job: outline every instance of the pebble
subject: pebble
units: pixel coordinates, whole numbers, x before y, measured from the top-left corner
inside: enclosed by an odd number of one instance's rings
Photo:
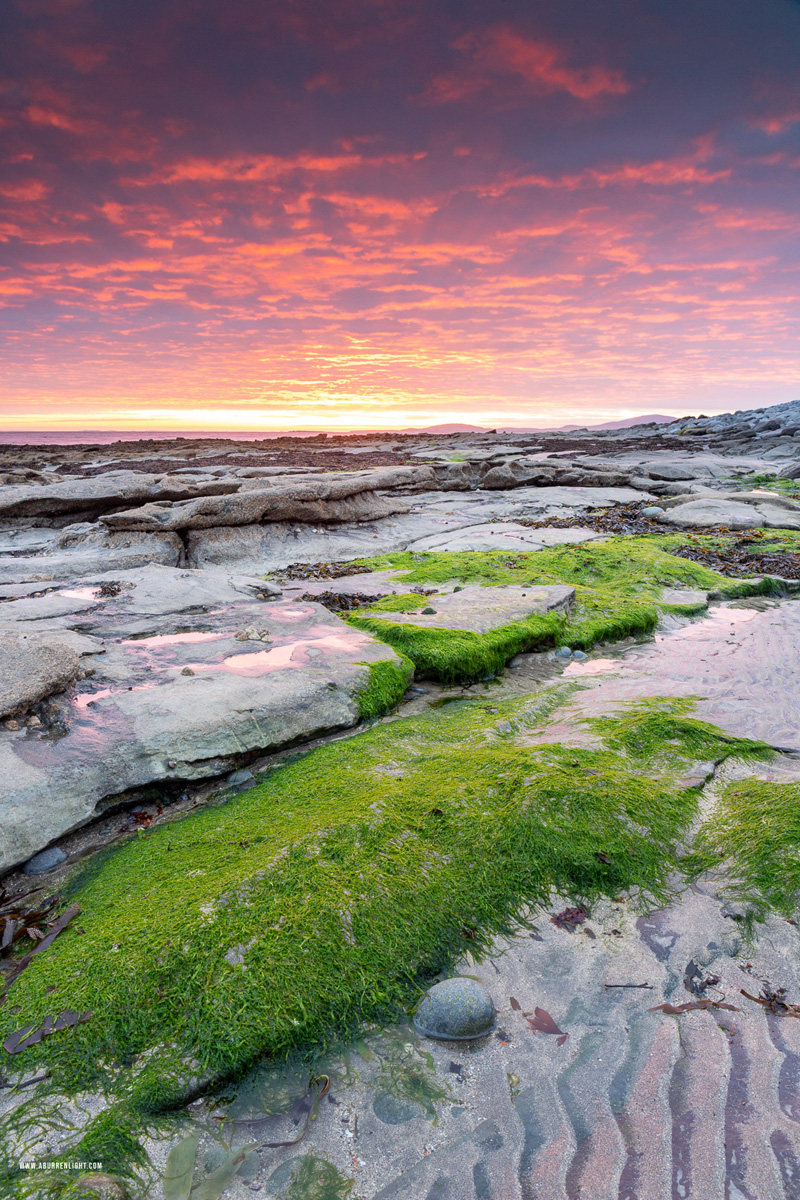
[[[573,659],[580,661],[587,660],[589,656],[584,652],[579,650],[575,650],[572,655]]]
[[[36,875],[48,872],[66,861],[67,856],[63,850],[58,847],[49,847],[39,852],[26,862],[23,868],[23,873],[27,875]]]
[[[484,1036],[494,1029],[496,1022],[494,1003],[486,990],[476,981],[466,978],[452,978],[436,984],[426,992],[417,1008],[413,1020],[416,1030],[425,1036],[441,1040],[468,1040]]]
[[[641,511],[641,515],[647,517],[654,517],[660,515],[665,511],[662,507],[655,505],[645,507]]]
[[[252,771],[248,769],[240,769],[229,774],[226,778],[226,783],[233,785],[247,782],[254,779],[255,777]]]
[[[572,650],[568,647],[562,646],[555,649],[555,657],[558,659],[568,659],[572,657]]]

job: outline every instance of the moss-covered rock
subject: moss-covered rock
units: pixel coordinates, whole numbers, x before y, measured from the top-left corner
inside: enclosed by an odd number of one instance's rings
[[[535,744],[543,697],[492,705],[482,701],[374,728],[357,737],[330,744],[276,770],[262,783],[232,800],[136,838],[85,869],[65,899],[80,902],[82,935],[68,931],[24,972],[12,989],[17,1012],[1,1011],[2,1036],[23,1024],[39,1025],[54,1007],[93,1011],[93,1019],[40,1042],[19,1056],[22,1063],[44,1061],[75,1085],[91,1081],[99,1063],[125,1065],[153,1047],[163,1048],[139,1065],[135,1088],[151,1107],[175,1098],[170,1078],[191,1057],[200,1073],[235,1073],[261,1053],[281,1054],[301,1045],[319,1044],[359,1020],[397,1012],[412,1002],[423,982],[453,962],[465,949],[480,950],[498,930],[509,928],[521,904],[543,901],[553,888],[585,899],[626,890],[663,899],[679,843],[695,814],[695,794],[678,787],[675,773],[685,761],[766,752],[759,744],[738,741],[687,717],[680,702],[641,706],[596,726],[600,750]]]
[[[372,569],[396,568],[399,587],[423,584],[521,585],[572,585],[577,597],[571,613],[537,613],[483,633],[396,622],[378,614],[417,611],[421,603],[419,594],[404,592],[349,613],[347,622],[395,647],[412,661],[418,676],[436,678],[446,683],[469,682],[497,674],[515,654],[562,645],[585,651],[597,644],[653,631],[662,612],[688,616],[701,614],[705,606],[699,599],[683,606],[673,600],[676,587],[730,597],[777,590],[773,580],[731,580],[704,565],[668,552],[682,543],[686,537],[613,537],[605,541],[551,548],[532,553],[397,553],[365,561]]]

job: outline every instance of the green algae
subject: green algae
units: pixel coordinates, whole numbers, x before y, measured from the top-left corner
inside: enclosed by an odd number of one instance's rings
[[[414,674],[414,665],[404,654],[398,653],[398,661],[383,661],[365,664],[369,670],[368,684],[355,696],[361,720],[369,720],[392,711],[400,702]]]
[[[466,631],[422,627],[412,624],[394,622],[360,613],[351,616],[350,623],[386,642],[413,664],[416,675],[421,678],[434,678],[446,683],[470,682],[495,676],[514,655],[526,651],[548,648],[556,644],[566,623],[564,617],[556,613],[536,614],[523,621],[513,622],[484,634]]]
[[[355,1021],[396,1014],[412,1003],[422,983],[469,950],[481,952],[493,934],[510,928],[520,904],[543,901],[552,888],[586,899],[627,890],[663,900],[677,842],[692,819],[696,800],[676,787],[671,773],[687,754],[720,757],[763,747],[737,740],[683,716],[676,702],[630,709],[602,727],[603,749],[536,747],[506,735],[509,726],[530,741],[541,713],[536,704],[476,702],[373,728],[356,737],[318,748],[220,807],[205,809],[123,845],[72,885],[71,896],[81,904],[83,936],[64,935],[20,977],[12,992],[20,1013],[0,1015],[3,1034],[65,1006],[93,1010],[94,1018],[19,1055],[24,1064],[42,1061],[76,1081],[94,1079],[97,1062],[124,1064],[154,1045],[174,1045],[195,1061],[198,1073],[233,1074],[265,1052],[280,1056],[303,1044],[320,1044]],[[138,1097],[152,1106],[173,1100],[169,1085],[150,1093],[152,1079],[167,1074],[165,1052],[138,1073]],[[670,765],[651,767],[634,748],[636,736],[644,747],[661,736],[670,740]],[[611,865],[597,861],[598,850],[611,857]]]
[[[446,683],[469,682],[498,673],[515,654],[564,645],[585,651],[598,644],[653,632],[662,612],[694,617],[706,609],[704,602],[668,603],[659,600],[665,587],[690,587],[728,598],[780,590],[774,580],[731,580],[697,562],[668,553],[686,542],[686,534],[660,537],[623,537],[526,553],[486,552],[400,552],[362,561],[373,570],[395,568],[399,585],[461,583],[485,585],[572,585],[576,591],[575,605],[568,616],[551,613],[531,616],[482,634],[394,622],[376,613],[413,612],[427,602],[418,594],[403,592],[347,614],[348,623],[388,643],[411,660],[419,677],[432,677]]]
[[[765,760],[774,756],[773,748],[767,743],[728,735],[712,724],[690,716],[697,698],[675,698],[667,705],[659,699],[639,701],[612,717],[585,718],[583,724],[601,736],[610,749],[623,753],[631,759],[646,762],[652,766],[660,763],[665,767],[677,757],[683,761],[722,761],[730,757],[753,761]]]
[[[71,1091],[90,1085],[112,1098],[112,1109],[88,1125],[78,1146],[136,1165],[139,1134],[155,1110],[184,1103],[188,1095],[245,1071],[264,1054],[276,1062],[306,1049],[320,1054],[363,1024],[405,1016],[427,984],[468,952],[480,957],[496,935],[513,933],[523,908],[545,904],[554,890],[584,904],[625,892],[643,906],[666,903],[697,808],[697,790],[680,786],[679,775],[692,761],[766,755],[767,746],[731,737],[690,716],[690,702],[657,699],[592,722],[593,748],[536,743],[538,729],[575,689],[562,686],[526,699],[492,703],[482,699],[372,728],[353,738],[325,745],[276,770],[246,793],[130,840],[74,878],[68,897],[81,903],[81,936],[68,931],[13,984],[11,1008],[0,1009],[0,1036],[64,1007],[93,1011],[92,1020],[47,1039],[18,1056],[23,1071],[45,1064],[53,1088]],[[422,1104],[427,1079],[417,1071],[413,1078],[388,1081]]]
[[[284,1194],[286,1200],[349,1200],[355,1181],[342,1175],[331,1163],[314,1155],[308,1154],[293,1161],[288,1179],[288,1187]]]
[[[710,873],[724,877],[724,895],[746,907],[749,927],[756,921],[763,921],[771,911],[793,920],[800,909],[800,783],[780,783],[753,778],[728,783],[720,790],[715,808],[697,832],[687,864],[693,876]]]

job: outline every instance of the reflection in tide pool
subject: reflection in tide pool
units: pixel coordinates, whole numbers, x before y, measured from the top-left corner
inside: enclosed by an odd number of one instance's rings
[[[800,710],[795,699],[800,692],[800,604],[789,599],[765,610],[723,604],[711,610],[708,616],[673,632],[657,635],[654,640],[621,648],[618,655],[569,664],[562,677],[577,680],[608,674],[608,679],[598,678],[588,692],[581,692],[581,707],[587,714],[648,696],[698,697],[697,716],[719,725],[734,735],[761,739],[783,748],[800,748]]]
[[[107,698],[111,695],[111,688],[105,688],[92,693],[82,693],[74,696],[72,699],[74,706],[80,710],[84,710],[95,701]]]
[[[99,602],[100,598],[100,589],[92,587],[83,587],[81,588],[68,589],[57,592],[59,596],[69,599],[84,600],[94,600]]]
[[[148,635],[143,637],[125,639],[121,644],[126,646],[130,645],[144,649],[161,646],[194,643],[230,638],[233,634],[218,631],[214,632],[206,631],[197,631],[163,635]]]
[[[294,640],[282,645],[252,653],[244,653],[229,656],[220,663],[205,663],[193,662],[188,666],[196,673],[216,671],[221,668],[231,673],[248,677],[259,677],[280,669],[295,668],[306,668],[313,665],[320,651],[328,650],[350,653],[362,645],[371,645],[371,639],[357,630],[333,633],[327,636]]]

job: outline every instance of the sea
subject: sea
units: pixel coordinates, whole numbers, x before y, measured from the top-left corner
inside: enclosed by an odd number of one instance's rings
[[[70,445],[93,444],[103,445],[127,441],[213,439],[228,439],[240,441],[272,440],[284,437],[308,438],[320,436],[320,431],[223,431],[213,430],[191,431],[157,430],[101,430],[7,431],[0,430],[0,444],[17,445]]]

